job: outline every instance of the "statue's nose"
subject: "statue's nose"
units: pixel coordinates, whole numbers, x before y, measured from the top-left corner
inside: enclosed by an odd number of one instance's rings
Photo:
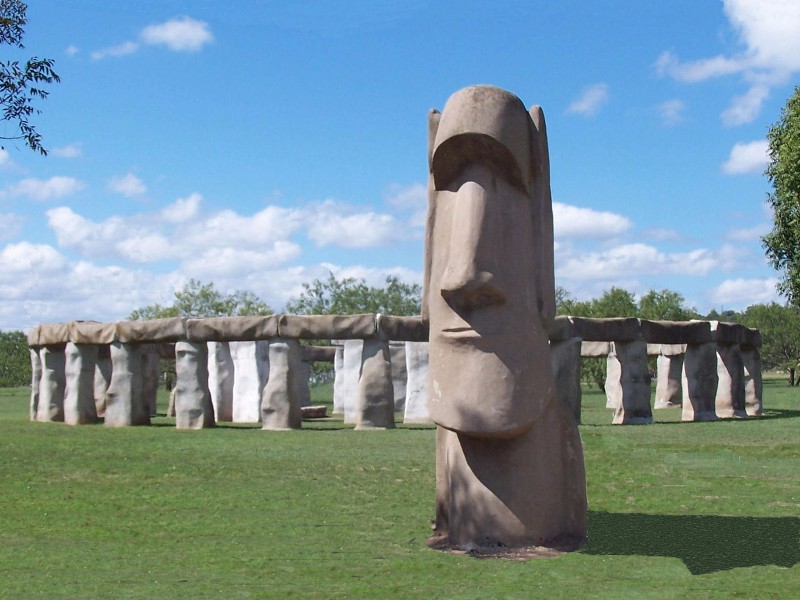
[[[475,182],[465,182],[452,200],[456,203],[454,214],[448,251],[448,265],[443,274],[441,282],[441,296],[454,308],[473,309],[493,305],[506,303],[506,294],[497,283],[491,268],[487,268],[492,256],[491,246],[503,240],[494,240],[491,225],[493,221],[487,213],[488,203],[497,200],[488,197],[486,190]]]

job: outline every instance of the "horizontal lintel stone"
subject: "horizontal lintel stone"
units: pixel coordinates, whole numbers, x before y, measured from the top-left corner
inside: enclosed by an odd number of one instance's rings
[[[378,314],[376,319],[377,323],[377,333],[384,339],[395,341],[428,341],[429,333],[428,323],[423,322],[422,317],[418,316],[394,316]]]
[[[702,343],[711,341],[711,327],[709,322],[696,320],[688,321],[656,321],[642,319],[641,324],[641,329],[644,339],[649,343],[673,344]]]
[[[278,337],[301,339],[365,339],[374,338],[376,334],[376,315],[371,313],[351,315],[291,315],[283,314],[278,317]]]
[[[116,323],[117,341],[123,343],[148,343],[186,341],[185,318],[169,318],[135,321],[125,321]]]
[[[116,328],[114,323],[102,323],[94,321],[72,321],[68,323],[69,337],[71,342],[78,344],[109,344],[115,341],[116,333]]]
[[[641,338],[639,320],[635,318],[598,318],[570,317],[571,320],[575,327],[578,337],[580,337],[585,341],[633,341]]]
[[[335,362],[336,346],[323,346],[315,345],[313,346],[301,346],[301,357],[304,362]]]
[[[186,323],[186,335],[188,340],[193,342],[212,341],[246,341],[267,340],[278,336],[278,318],[275,314],[267,316],[243,316],[188,319]]]

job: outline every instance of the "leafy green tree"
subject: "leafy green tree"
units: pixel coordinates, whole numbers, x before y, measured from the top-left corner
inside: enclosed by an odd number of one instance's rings
[[[238,290],[230,294],[224,294],[216,289],[213,282],[205,283],[191,278],[184,287],[174,293],[174,303],[169,306],[163,306],[158,303],[134,310],[130,315],[128,319],[135,320],[175,317],[187,318],[192,317],[239,316],[252,315],[268,315],[274,312],[267,304],[252,292]]]
[[[18,60],[0,61],[0,105],[3,111],[3,120],[16,124],[17,133],[9,136],[0,136],[4,140],[24,140],[26,145],[31,149],[46,156],[47,152],[41,143],[41,136],[29,119],[40,111],[34,107],[34,99],[45,99],[49,93],[41,85],[61,82],[53,67],[54,61],[50,59],[41,59],[33,57],[22,66]],[[27,5],[19,0],[0,0],[0,44],[6,44],[23,49],[22,40],[27,19],[26,15]]]
[[[29,384],[31,380],[31,370],[30,357],[25,334],[21,331],[13,331],[9,332],[0,332],[0,387],[15,387]]]
[[[772,267],[781,272],[782,278],[777,289],[793,304],[800,305],[800,87],[796,87],[783,109],[779,120],[772,126],[767,135],[769,146],[770,161],[765,171],[773,188],[767,199],[773,210],[773,230],[762,238],[767,257]]]
[[[752,305],[738,315],[736,321],[746,326],[759,329],[762,337],[762,344],[760,351],[763,369],[779,369],[786,370],[796,368],[800,355],[800,308],[790,305],[783,306],[774,302],[773,303]]]
[[[368,287],[364,279],[348,278],[338,279],[330,272],[327,280],[317,279],[310,283],[303,283],[304,291],[298,296],[289,300],[286,305],[286,312],[293,314],[340,314],[379,313],[396,316],[420,315],[421,287],[417,284],[404,284],[395,276],[386,277],[384,288]]]
[[[698,314],[694,308],[687,308],[685,305],[685,300],[683,296],[677,292],[666,289],[659,291],[651,290],[639,299],[639,305],[638,316],[643,319],[654,320],[683,321],[699,318]]]

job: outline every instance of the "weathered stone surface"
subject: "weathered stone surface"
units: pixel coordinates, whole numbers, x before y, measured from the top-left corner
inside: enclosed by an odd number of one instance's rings
[[[109,344],[114,341],[116,333],[116,328],[114,323],[103,323],[92,321],[72,321],[67,324],[69,341],[79,344]]]
[[[28,346],[32,348],[36,348],[40,347],[39,340],[41,325],[38,325],[29,329],[27,335],[27,342]]]
[[[595,341],[599,342],[608,341],[632,341],[642,338],[638,318],[596,318],[570,317],[578,336],[585,341]]]
[[[345,403],[345,389],[346,385],[345,381],[346,377],[344,369],[344,345],[335,345],[334,371],[333,398],[333,414],[343,414]]]
[[[177,429],[200,429],[213,427],[215,423],[214,410],[208,385],[208,354],[205,342],[177,341],[176,346],[176,377],[175,412]]]
[[[565,341],[578,336],[576,329],[570,317],[566,316],[557,316],[547,325],[547,332],[550,342],[554,342]]]
[[[104,417],[106,408],[106,395],[111,379],[112,365],[110,355],[110,349],[109,345],[100,345],[98,348],[98,354],[95,368],[93,390],[96,412],[99,417]]]
[[[745,327],[744,326],[741,333],[742,337],[740,343],[743,348],[760,347],[762,344],[762,337],[759,330]]]
[[[29,337],[32,335],[36,336],[35,343],[28,345],[35,346],[43,346],[48,345],[50,346],[63,345],[70,341],[69,336],[69,323],[62,323],[60,324],[41,324],[34,330],[29,333]]]
[[[580,423],[581,415],[582,392],[581,385],[581,338],[573,337],[563,340],[550,341],[551,362],[553,370],[557,398],[567,406],[575,419],[576,423]]]
[[[475,86],[459,91],[449,99],[441,115],[432,111],[429,121],[429,204],[422,317],[430,322],[430,414],[437,426],[435,547],[525,546],[582,541],[586,533],[586,500],[582,448],[575,419],[566,406],[556,398],[547,331],[555,315],[552,213],[549,184],[549,164],[544,117],[538,106],[528,112],[516,96],[492,86]]]
[[[222,342],[268,340],[278,336],[278,319],[276,315],[268,316],[249,316],[219,317],[195,319],[187,319],[186,324],[186,338],[191,341],[213,341]]]
[[[75,425],[96,423],[98,419],[94,397],[94,378],[98,352],[98,344],[78,344],[70,342],[66,344],[65,353],[65,382],[64,405],[64,423],[71,425]]]
[[[712,340],[720,344],[740,344],[744,333],[744,327],[740,324],[716,321],[709,321],[712,333]]]
[[[428,342],[406,342],[406,367],[407,373],[406,396],[403,423],[432,424],[428,407],[428,389],[429,373]]]
[[[746,411],[749,416],[757,416],[763,414],[762,392],[762,377],[760,353],[757,346],[754,345],[750,346],[746,346],[741,349],[741,356],[743,363],[743,370],[745,393],[745,407]]]
[[[388,342],[377,339],[371,339],[363,341],[360,375],[358,381],[357,393],[355,407],[355,422],[357,430],[370,429],[386,429],[395,427],[394,414],[395,410],[393,398],[391,363]]]
[[[233,422],[254,423],[259,422],[261,418],[261,399],[263,390],[268,380],[269,368],[269,342],[264,341],[229,342],[234,369],[233,402],[232,414]]]
[[[363,345],[363,340],[344,340],[343,369],[343,377],[341,390],[344,401],[343,412],[343,423],[350,424],[356,422],[356,410],[358,390],[358,384],[361,372]]]
[[[656,393],[654,405],[654,409],[664,409],[676,407],[680,407],[682,399],[682,384],[683,354],[679,355],[660,355],[657,359],[657,376]]]
[[[611,352],[611,346],[610,342],[592,342],[582,341],[581,348],[581,356],[587,358],[596,357],[594,358],[607,357]]]
[[[229,422],[233,420],[234,365],[230,349],[229,342],[218,342],[208,341],[207,345],[208,357],[208,385],[215,416],[216,422]]]
[[[110,353],[112,365],[111,380],[106,395],[105,426],[112,427],[120,427],[138,425],[150,425],[149,409],[146,404],[142,391],[141,356],[141,349],[139,345],[117,341],[110,344]]]
[[[688,321],[684,322],[668,321],[652,321],[643,319],[640,323],[641,330],[643,338],[649,343],[671,344],[704,343],[712,340],[709,322],[705,321]]]
[[[302,345],[301,348],[301,356],[303,361],[312,362],[327,362],[331,363],[335,362],[336,346]]]
[[[685,354],[687,346],[686,344],[661,344],[660,349],[660,355],[667,356],[667,357],[674,356],[682,356]]]
[[[405,351],[405,342],[390,342],[389,345],[392,384],[394,397],[394,407],[395,411],[404,411],[405,407],[407,388],[407,377],[408,379]]]
[[[37,420],[43,422],[64,422],[64,397],[66,380],[65,375],[65,343],[41,347],[39,353],[42,363],[42,373],[39,391],[39,401],[37,409]]]
[[[620,397],[616,406],[612,424],[650,424],[653,420],[650,399],[651,379],[647,362],[646,343],[642,340],[627,342],[613,342],[614,352],[621,368],[619,383]]]
[[[278,319],[278,335],[283,338],[304,339],[362,339],[371,338],[376,335],[376,314],[368,313],[369,314],[347,315],[280,315]]]
[[[157,345],[147,344],[143,344],[141,350],[142,391],[144,401],[151,417],[157,415],[157,395],[160,379],[160,358],[158,352]]]
[[[148,343],[175,342],[186,339],[185,319],[179,318],[165,318],[161,319],[116,322],[116,339],[120,342],[129,344],[138,343]]]
[[[302,419],[318,419],[327,417],[327,405],[313,405],[311,406],[301,407],[301,413]]]
[[[712,342],[697,344],[688,343],[684,359],[682,378],[682,421],[710,421],[717,420],[715,401],[718,377],[717,373],[716,344]]]
[[[297,364],[297,377],[296,375],[298,399],[300,407],[309,406],[311,402],[310,383],[310,379],[312,375],[312,367],[310,363],[302,360],[302,353],[300,353],[300,358]]]
[[[377,334],[385,340],[396,341],[427,341],[429,333],[427,323],[424,322],[420,316],[394,316],[379,314],[376,317]]]
[[[739,345],[735,344],[718,343],[716,348],[717,356],[717,372],[718,380],[715,399],[715,410],[718,417],[723,419],[747,417],[745,406],[744,366]],[[737,332],[737,337],[741,339],[741,334]]]
[[[276,339],[269,342],[269,376],[268,381],[262,393],[261,416],[264,430],[277,430],[300,429],[302,417],[300,403],[301,367],[302,363],[298,341],[290,339]]]
[[[29,408],[29,418],[32,422],[36,420],[40,396],[40,384],[42,376],[42,362],[37,348],[29,348],[31,364],[31,390]]]

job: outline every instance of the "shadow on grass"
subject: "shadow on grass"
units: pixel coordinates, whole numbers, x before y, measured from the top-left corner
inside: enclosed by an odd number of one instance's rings
[[[788,568],[800,562],[800,517],[743,517],[688,515],[657,515],[633,513],[613,513],[589,511],[589,540],[580,553],[596,555],[628,555],[673,557],[680,558],[693,576],[741,567],[775,565]]]
[[[800,418],[800,410],[772,409],[764,409],[764,414],[757,418],[764,419],[770,419],[793,418]]]

